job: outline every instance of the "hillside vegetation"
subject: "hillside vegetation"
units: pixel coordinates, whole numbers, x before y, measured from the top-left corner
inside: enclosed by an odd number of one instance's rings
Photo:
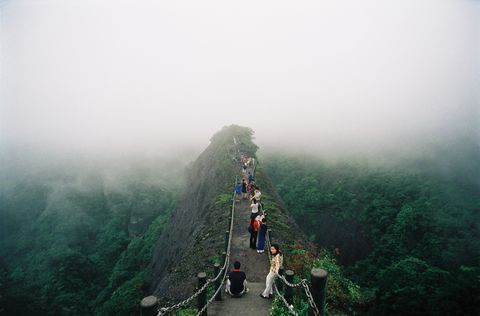
[[[407,160],[400,162],[394,161],[384,164],[366,161],[356,161],[328,162],[316,157],[280,156],[276,154],[266,155],[263,166],[295,219],[310,240],[326,250],[347,268],[347,275],[361,287],[361,296],[368,298],[356,312],[377,315],[436,315],[444,313],[458,315],[478,315],[480,303],[479,263],[480,253],[480,168],[478,164],[480,157],[476,144],[466,143],[450,150],[437,150],[427,158]]]
[[[9,170],[3,170],[0,219],[0,315],[131,315],[136,312],[145,287],[143,274],[152,256],[153,246],[164,227],[176,202],[181,180],[179,176],[182,165],[168,161],[157,160],[151,165],[127,163],[118,170],[110,170],[105,166],[76,163],[57,164],[53,166],[13,163]]]

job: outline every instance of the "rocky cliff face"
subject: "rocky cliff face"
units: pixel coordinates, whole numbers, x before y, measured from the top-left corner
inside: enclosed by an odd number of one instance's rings
[[[237,150],[232,139],[238,133],[243,132],[247,129],[232,126],[224,129],[212,137],[211,143],[190,167],[187,171],[186,188],[176,210],[173,211],[169,224],[158,240],[150,266],[147,272],[147,279],[154,294],[163,299],[178,299],[193,290],[193,283],[198,272],[212,265],[212,260],[222,252],[228,220],[230,197],[233,187],[237,166],[235,159]]]
[[[253,133],[250,129],[236,126],[230,126],[223,129],[212,137],[211,143],[187,171],[186,189],[177,209],[173,213],[168,227],[164,230],[157,243],[152,261],[147,272],[147,280],[151,286],[151,291],[163,301],[178,300],[187,297],[189,293],[193,293],[196,283],[197,272],[204,271],[209,275],[213,275],[213,262],[218,259],[224,248],[225,232],[228,228],[232,194],[234,185],[235,176],[240,176],[241,165],[238,161],[239,152],[254,156],[257,148],[252,142],[251,137]],[[276,242],[287,245],[293,244],[296,238],[306,244],[306,240],[287,213],[280,198],[275,192],[268,178],[259,172],[257,183],[264,188],[263,192],[266,204],[269,209],[275,233]],[[232,141],[235,136],[236,144]]]

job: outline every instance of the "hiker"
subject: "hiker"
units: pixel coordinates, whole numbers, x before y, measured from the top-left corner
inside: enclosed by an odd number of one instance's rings
[[[247,184],[245,180],[246,179],[242,179],[242,181],[241,186],[242,184],[241,190],[243,195],[243,199],[247,199],[248,198],[247,195]]]
[[[250,206],[252,210],[251,209],[251,214],[250,218],[253,219],[257,217],[259,210],[259,203],[255,200],[257,199],[253,198],[252,203]]]
[[[254,176],[253,175],[249,170],[248,175],[248,179],[249,183],[253,181],[254,180]]]
[[[240,201],[242,190],[242,184],[239,182],[238,181],[235,187],[235,191],[236,199],[238,201]]]
[[[258,234],[258,238],[257,253],[264,253],[265,242],[267,229],[268,229],[266,222],[266,219],[264,215],[262,215],[259,219],[260,225]]]
[[[256,188],[256,185],[255,180],[253,180],[249,183],[250,187],[250,190],[248,190],[249,194],[249,199],[251,199],[253,197],[255,188]]]
[[[243,176],[246,176],[247,170],[247,164],[245,163],[243,163],[242,170]]]
[[[249,183],[247,185],[248,198],[250,198],[250,194],[252,191],[252,182],[249,181]]]
[[[251,200],[255,198],[258,202],[260,202],[261,196],[262,194],[260,190],[260,187],[257,186],[254,191],[254,195],[251,199]]]
[[[278,274],[278,272],[283,263],[283,256],[278,245],[274,244],[270,247],[270,251],[272,256],[271,260],[271,264],[269,272],[266,278],[266,287],[264,291],[260,295],[263,299],[268,299],[273,297],[273,283],[275,278]]]
[[[254,218],[250,218],[249,222],[249,226],[248,229],[250,233],[250,248],[252,249],[256,249],[257,239],[257,238],[259,227],[260,226],[258,221],[255,216]]]
[[[225,291],[233,297],[241,297],[244,293],[248,292],[246,277],[246,274],[240,270],[241,265],[239,261],[234,261],[234,269],[229,272]]]

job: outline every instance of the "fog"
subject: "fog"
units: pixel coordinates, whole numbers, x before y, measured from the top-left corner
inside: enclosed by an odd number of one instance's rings
[[[406,147],[425,142],[453,141],[466,136],[478,139],[480,94],[480,0],[415,0],[393,1],[377,0],[353,1],[218,1],[4,0],[0,2],[1,92],[1,144],[9,146],[56,148],[58,152],[73,150],[80,152],[152,152],[173,151],[190,147],[198,151],[208,144],[211,135],[225,125],[235,124],[252,127],[260,146],[312,150],[369,150],[380,147]]]

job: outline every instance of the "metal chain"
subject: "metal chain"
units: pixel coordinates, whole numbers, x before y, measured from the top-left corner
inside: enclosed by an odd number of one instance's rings
[[[299,283],[294,284],[287,281],[285,277],[282,275],[278,275],[279,277],[286,285],[290,287],[295,288],[303,287],[308,300],[309,304],[313,309],[313,311],[315,316],[320,316],[320,313],[318,308],[316,305],[312,295],[309,288],[308,282],[306,279],[302,279]],[[288,303],[278,290],[275,284],[274,283],[275,289],[278,295],[282,300],[284,304],[290,311],[293,315],[297,315],[292,306],[288,304]],[[270,240],[268,234],[267,237],[267,244],[270,248]],[[270,251],[269,254],[268,252],[270,260]]]
[[[221,283],[214,294],[197,314],[196,316],[199,316],[204,312],[214,299],[223,286],[226,276],[226,268],[228,265],[230,257],[231,249],[231,242],[233,234],[232,235],[233,227],[234,212],[235,204],[235,196],[233,197],[232,210],[231,221],[229,239],[227,250],[226,259],[224,265],[215,279],[212,279],[212,282],[214,282],[218,279],[222,272],[224,272],[224,275]],[[238,179],[236,175],[235,182],[236,183]],[[235,137],[234,139],[234,143],[236,141]]]
[[[276,296],[280,298],[283,302],[283,303],[289,310],[289,312],[293,315],[298,316],[298,314],[293,307],[293,305],[288,304],[288,303],[284,297],[285,296],[282,296],[275,283],[274,285],[274,289],[276,293]]]
[[[307,281],[306,279],[302,279],[300,282],[296,284],[288,282],[286,279],[283,275],[279,275],[279,277],[284,283],[290,287],[295,288],[302,287],[303,285],[303,283]]]
[[[286,285],[290,287],[295,288],[303,287],[306,295],[309,302],[309,304],[314,310],[314,314],[319,316],[320,314],[317,306],[316,305],[312,295],[309,288],[308,282],[306,279],[302,279],[299,283],[294,284],[287,281],[283,275],[279,275],[279,277]]]
[[[232,233],[233,229],[234,212],[235,208],[235,196],[233,196],[231,219],[230,228],[229,241],[228,241],[226,257],[224,265],[217,276],[213,279],[212,278],[212,282],[215,282],[223,272],[224,273],[221,284],[220,285],[217,289],[213,295],[202,308],[197,314],[197,316],[199,316],[204,312],[214,299],[215,297],[222,288],[225,281],[227,272],[226,267],[228,267],[229,262],[230,258],[231,248],[231,243],[233,235]],[[237,181],[237,175],[235,178],[235,184]],[[235,142],[235,137],[234,140]]]
[[[213,301],[216,296],[218,293],[222,288],[225,281],[226,275],[226,273],[225,273],[221,283],[220,285],[212,296],[203,307],[197,314],[196,316],[200,316],[207,308]]]
[[[161,316],[167,313],[177,309],[188,304],[199,295],[212,283],[218,280],[218,279],[224,272],[224,276],[220,286],[217,290],[216,294],[223,285],[226,274],[226,269],[228,266],[230,257],[233,225],[235,204],[235,197],[233,196],[232,208],[231,217],[229,238],[227,248],[226,256],[224,264],[215,278],[211,279],[208,279],[206,283],[190,297],[174,305],[167,307],[159,307],[157,316]],[[199,314],[199,316],[210,303],[212,298],[203,308]],[[235,184],[238,178],[235,176]]]
[[[233,197],[231,218],[229,239],[228,242],[226,256],[224,264],[215,278],[207,280],[205,284],[191,296],[183,301],[172,306],[159,308],[159,312],[156,316],[162,316],[169,312],[186,305],[201,294],[210,284],[218,280],[218,279],[223,273],[223,277],[220,285],[217,289],[214,294],[197,314],[199,316],[203,313],[214,299],[223,286],[226,276],[226,268],[228,267],[231,248],[232,235],[234,215],[235,201],[235,197]],[[320,316],[320,313],[311,293],[306,279],[302,279],[299,283],[296,284],[288,282],[283,275],[278,275],[281,280],[288,286],[294,288],[303,287],[310,305],[314,310],[315,316]],[[275,283],[273,284],[274,288],[277,295],[282,301],[292,315],[299,316],[291,304],[289,304],[279,291]],[[271,243],[268,233],[267,236],[267,245],[271,247]],[[271,260],[270,252],[268,252],[269,260]],[[235,183],[238,181],[236,176]]]
[[[166,313],[177,309],[180,307],[184,306],[190,302],[204,291],[208,286],[211,282],[207,281],[200,289],[191,296],[183,301],[169,307],[163,307],[159,309],[159,311],[158,316],[160,316],[166,314]]]
[[[320,316],[320,313],[318,307],[317,307],[313,298],[313,296],[310,291],[308,283],[307,284],[306,280],[302,280],[303,287],[310,305],[313,309],[315,316]]]

